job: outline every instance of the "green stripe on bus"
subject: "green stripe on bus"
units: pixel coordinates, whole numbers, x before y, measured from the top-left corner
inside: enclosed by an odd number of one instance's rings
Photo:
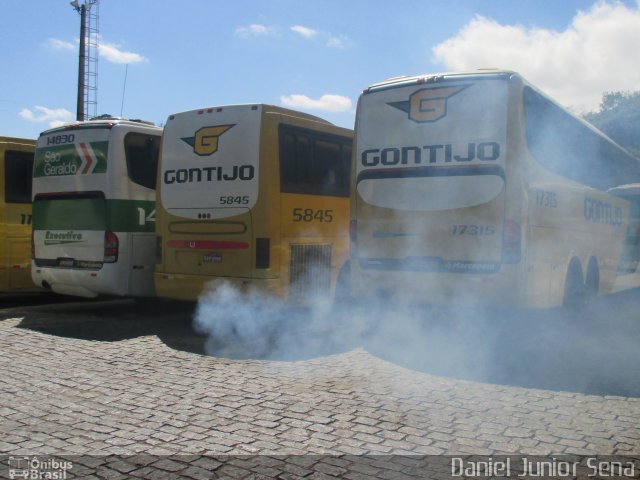
[[[105,230],[106,207],[104,199],[96,198],[85,198],[83,199],[70,199],[38,200],[34,202],[32,222],[34,230]]]
[[[119,232],[155,232],[155,201],[132,200],[76,199],[58,199],[54,200],[39,200],[34,203],[33,210],[33,230],[107,230]]]
[[[107,200],[107,224],[111,231],[130,232],[155,232],[155,224],[156,214],[154,201],[132,200]]]
[[[38,148],[35,154],[34,177],[42,177],[105,173],[107,169],[108,141],[101,141],[99,142],[80,142],[76,144],[69,144],[57,146],[43,147]]]

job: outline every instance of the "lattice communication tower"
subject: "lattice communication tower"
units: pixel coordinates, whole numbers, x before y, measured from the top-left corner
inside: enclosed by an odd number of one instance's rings
[[[89,119],[97,115],[98,54],[99,38],[99,0],[85,0],[81,3],[77,0],[71,0],[71,6],[80,14],[81,20],[78,79],[78,90],[76,119],[80,121]]]

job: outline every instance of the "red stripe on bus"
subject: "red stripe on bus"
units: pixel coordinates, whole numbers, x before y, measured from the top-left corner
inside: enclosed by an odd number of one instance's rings
[[[249,244],[245,242],[223,241],[188,240],[171,240],[167,242],[167,247],[172,248],[200,250],[241,250],[249,248]]]
[[[87,174],[88,173],[93,162],[90,151],[87,147],[86,143],[80,143],[80,146],[87,162],[84,168],[81,173],[83,174]]]

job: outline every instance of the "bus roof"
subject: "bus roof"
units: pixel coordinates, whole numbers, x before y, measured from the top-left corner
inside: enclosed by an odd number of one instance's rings
[[[507,79],[514,75],[520,75],[512,70],[492,69],[479,69],[474,71],[458,72],[432,73],[410,76],[403,76],[393,77],[383,81],[371,85],[364,89],[363,93],[366,94],[375,91],[412,85],[416,84],[433,83],[441,81],[454,79],[457,77],[464,77],[468,79]]]
[[[640,196],[640,183],[635,183],[631,184],[626,184],[613,187],[607,190],[607,193],[623,197]]]
[[[210,112],[214,110],[219,111],[232,108],[241,107],[250,107],[254,109],[261,107],[265,113],[275,113],[311,120],[329,125],[333,125],[332,123],[320,117],[302,112],[278,106],[267,104],[258,104],[249,103],[245,104],[237,104],[221,105],[205,107],[181,112],[177,112],[169,116],[169,120],[173,118],[177,115],[189,114],[194,112],[199,113]]]
[[[72,130],[98,128],[111,128],[116,125],[145,126],[151,128],[162,129],[151,122],[137,119],[129,119],[117,117],[113,117],[108,115],[104,115],[89,120],[72,122],[58,127],[55,127],[44,131],[39,135],[47,135],[56,132]]]
[[[0,143],[18,143],[30,145],[35,145],[36,140],[18,137],[14,137],[0,136]]]

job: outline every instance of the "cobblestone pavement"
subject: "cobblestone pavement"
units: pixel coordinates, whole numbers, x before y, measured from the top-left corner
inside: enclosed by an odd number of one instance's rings
[[[208,478],[205,472],[216,468],[215,461],[201,455],[442,455],[561,454],[640,455],[640,398],[591,395],[489,384],[441,377],[408,369],[384,360],[361,348],[295,361],[232,359],[201,355],[190,351],[188,335],[181,340],[176,324],[184,326],[189,313],[163,309],[161,319],[149,317],[141,320],[99,302],[70,312],[65,305],[0,310],[0,453],[7,455],[196,455],[197,460],[186,465],[169,458],[146,457],[114,467],[109,478],[146,477],[148,463],[162,461],[167,479],[181,475],[193,478]],[[347,475],[338,458],[322,464],[325,475],[366,478],[366,470]],[[308,473],[310,456],[301,456],[291,468]]]

